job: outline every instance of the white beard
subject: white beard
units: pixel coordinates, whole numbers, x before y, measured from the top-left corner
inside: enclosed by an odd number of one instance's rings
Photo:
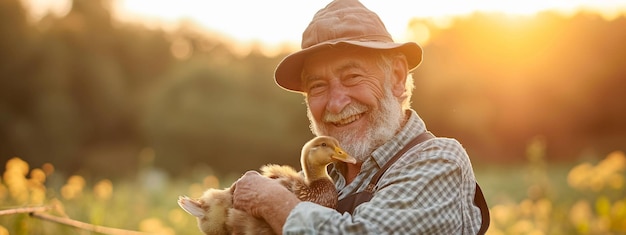
[[[401,127],[403,116],[403,111],[400,103],[387,87],[386,91],[383,97],[379,102],[379,109],[374,110],[361,103],[351,103],[347,106],[338,114],[333,114],[325,113],[321,120],[336,120],[350,116],[363,111],[370,111],[369,115],[362,117],[367,119],[370,124],[364,132],[359,130],[349,130],[340,132],[334,131],[331,132],[330,123],[315,120],[309,109],[307,109],[307,115],[311,124],[310,129],[316,136],[327,135],[335,137],[346,152],[361,162],[365,161],[375,149],[391,139]]]

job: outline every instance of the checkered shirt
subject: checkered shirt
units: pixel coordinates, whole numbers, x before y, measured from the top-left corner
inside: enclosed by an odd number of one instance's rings
[[[348,213],[341,214],[334,210],[309,202],[301,202],[291,211],[283,228],[284,234],[453,234],[477,234],[481,225],[481,210],[473,204],[475,189],[475,179],[470,160],[465,150],[458,141],[448,138],[435,138],[419,144],[410,149],[387,170],[378,183],[373,198],[357,207],[352,215]],[[425,124],[413,109],[407,123],[393,139],[376,149],[370,158],[364,162],[357,177],[348,185],[337,169],[332,168],[330,172],[339,192],[340,199],[354,193],[363,191],[375,173],[396,153],[415,137],[426,131]]]

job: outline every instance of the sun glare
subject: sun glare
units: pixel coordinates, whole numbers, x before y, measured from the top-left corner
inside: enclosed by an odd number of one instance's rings
[[[114,17],[122,21],[141,22],[153,27],[175,27],[182,20],[191,21],[206,29],[223,34],[238,43],[259,43],[272,47],[285,47],[285,43],[298,44],[303,30],[317,10],[325,6],[329,1],[257,0],[235,0],[215,2],[211,1],[184,0],[172,1],[137,0],[112,0]],[[427,18],[442,22],[451,17],[470,14],[477,11],[505,13],[511,15],[531,15],[540,11],[553,10],[565,14],[571,14],[579,10],[599,12],[609,20],[626,13],[626,1],[620,0],[554,0],[550,1],[540,0],[519,1],[483,0],[472,1],[458,0],[437,1],[428,3],[400,0],[381,1],[377,0],[361,0],[364,5],[378,13],[395,39],[399,41],[410,39],[427,40],[429,32],[417,30],[407,30],[409,20],[414,17]],[[70,6],[71,0],[22,0],[29,9],[34,18],[39,18],[49,11],[57,15],[65,14]],[[426,34],[416,36],[420,32]]]

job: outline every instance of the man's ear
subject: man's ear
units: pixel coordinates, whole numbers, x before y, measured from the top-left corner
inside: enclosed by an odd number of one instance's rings
[[[406,89],[406,81],[408,74],[408,66],[406,60],[402,57],[399,56],[394,59],[392,66],[391,83],[392,81],[392,91],[393,95],[397,97],[401,97],[405,93]]]

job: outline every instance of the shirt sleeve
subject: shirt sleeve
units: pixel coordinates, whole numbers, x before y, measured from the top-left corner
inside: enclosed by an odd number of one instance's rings
[[[341,214],[334,210],[308,202],[302,202],[290,213],[283,228],[284,234],[463,234],[463,210],[467,208],[465,195],[463,171],[457,162],[452,159],[456,157],[448,155],[456,153],[439,149],[431,149],[432,151],[423,152],[411,151],[388,170],[379,183],[379,187],[371,201],[364,203],[357,207],[352,215],[347,213]]]

